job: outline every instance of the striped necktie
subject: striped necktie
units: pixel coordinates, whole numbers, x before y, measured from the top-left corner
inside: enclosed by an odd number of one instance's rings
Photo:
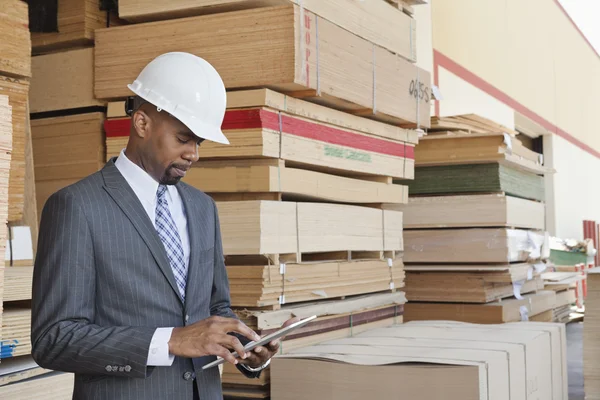
[[[182,243],[175,223],[170,212],[166,194],[167,189],[166,185],[159,185],[157,192],[157,198],[155,222],[157,232],[165,248],[182,300],[185,300],[185,292],[187,273],[187,263],[184,258],[184,253]]]

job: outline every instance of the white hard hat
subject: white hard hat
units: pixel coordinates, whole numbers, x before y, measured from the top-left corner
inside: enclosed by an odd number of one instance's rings
[[[170,52],[158,56],[145,66],[133,83],[126,85],[130,90],[143,99],[153,104],[160,110],[164,110],[182,122],[198,137],[224,144],[230,144],[221,129],[226,109],[226,92],[224,84],[220,76],[214,67],[203,59],[190,53],[180,52]]]

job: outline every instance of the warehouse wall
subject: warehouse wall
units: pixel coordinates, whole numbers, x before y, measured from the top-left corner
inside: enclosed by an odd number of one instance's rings
[[[557,2],[549,0],[507,0],[499,1],[461,0],[432,0],[433,43],[441,65],[449,63],[462,67],[489,84],[491,90],[496,89],[498,95],[508,102],[517,103],[596,151],[600,151],[600,137],[597,133],[594,110],[600,109],[600,58],[574,26]]]
[[[600,171],[600,159],[583,151],[568,141],[556,135],[544,136],[544,149],[546,162],[552,165],[557,172],[552,176],[546,178],[548,186],[552,187],[553,196],[551,200],[554,204],[553,210],[548,210],[547,220],[549,231],[555,231],[557,236],[564,238],[583,238],[583,232],[582,221],[588,219],[600,222],[600,187],[596,181],[597,171]]]
[[[544,138],[544,154],[547,165],[556,169],[556,175],[547,178],[547,228],[552,234],[565,238],[583,238],[582,220],[587,219],[600,220],[600,188],[589,183],[591,172],[600,170],[600,138],[595,117],[600,109],[600,57],[577,29],[556,0],[502,0],[495,1],[465,0],[432,0],[431,12],[434,54],[433,77],[445,98],[435,106],[435,113],[440,116],[474,112],[508,126],[520,126],[525,119],[530,125],[539,127],[538,134],[552,135]]]

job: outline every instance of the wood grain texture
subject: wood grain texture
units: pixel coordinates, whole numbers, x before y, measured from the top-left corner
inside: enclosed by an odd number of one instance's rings
[[[61,52],[35,56],[32,60],[33,77],[31,81],[30,98],[30,107],[32,113],[105,105],[104,103],[94,98],[93,89],[93,48],[76,49]]]
[[[409,198],[408,204],[396,205],[386,205],[385,208],[398,210],[404,212],[404,226],[408,229],[420,228],[499,227],[510,227],[536,229],[541,230],[545,229],[545,204],[543,203],[500,194],[488,194],[484,195],[459,195],[437,196],[421,196]]]
[[[537,259],[549,252],[548,244],[544,245],[546,238],[542,232],[513,229],[497,228],[490,228],[484,229],[472,228],[468,229],[408,230],[403,231],[405,243],[404,261],[408,263],[506,263],[527,261],[531,255],[535,254],[537,249]]]
[[[28,17],[28,6],[26,2],[18,0],[3,0],[0,4],[0,36],[2,39],[0,42],[0,73],[6,75],[21,77],[31,77],[31,41],[28,26],[29,22]]]
[[[32,51],[34,55],[52,52],[63,49],[85,46],[92,44],[94,39],[94,33],[96,29],[107,27],[107,12],[100,10],[100,0],[58,0],[58,32],[34,32],[31,34],[32,46]],[[121,21],[112,14],[109,20],[111,26],[116,25],[120,25]]]
[[[232,0],[172,0],[168,2],[158,2],[151,0],[120,0],[119,5],[119,16],[124,19],[136,23],[225,12],[229,11],[289,4],[299,4],[305,9],[347,30],[368,41],[376,44],[411,61],[416,61],[416,24],[414,20],[396,8],[392,7],[381,0]]]
[[[29,79],[11,78],[0,76],[0,95],[7,95],[9,99],[9,104],[12,108],[13,133],[12,134],[12,151],[9,184],[9,221],[18,221],[22,218],[24,205],[25,179],[25,151],[27,123],[27,109],[29,85]]]
[[[337,204],[266,201],[217,202],[222,232],[225,255],[256,255],[290,253],[307,253],[341,251],[399,251],[403,250],[402,227],[402,213],[393,211],[364,207]]]
[[[408,192],[407,187],[402,185],[350,178],[302,169],[286,167],[283,162],[276,162],[276,165],[261,165],[249,160],[242,160],[238,162],[221,161],[217,162],[205,161],[199,162],[196,167],[189,170],[183,181],[211,195],[219,193],[273,193],[282,194],[285,199],[301,199],[315,201],[350,203],[404,203],[408,201]]]
[[[143,67],[156,56],[167,51],[187,51],[203,57],[219,71],[228,89],[265,87],[279,90],[342,110],[362,113],[375,119],[411,124],[418,122],[424,127],[429,126],[430,90],[426,85],[415,92],[415,81],[429,82],[429,74],[404,59],[370,43],[305,10],[305,19],[301,22],[299,6],[284,6],[248,10],[96,30],[95,92],[96,98],[111,100],[125,97],[131,94],[125,84],[132,82]],[[308,43],[300,41],[301,37],[310,39]],[[421,92],[424,97],[416,102]]]
[[[370,126],[359,130],[342,127],[353,123],[346,124],[343,119],[335,124],[320,122],[328,118],[305,118],[301,116],[275,111],[276,109],[263,107],[253,108],[232,108],[227,110],[222,126],[223,131],[230,141],[227,146],[212,142],[204,143],[199,153],[201,164],[206,160],[219,159],[279,158],[286,161],[287,166],[298,165],[303,168],[343,175],[373,175],[397,177],[411,180],[414,176],[414,145],[412,135],[407,134],[405,130],[382,131],[381,136],[370,133]],[[126,146],[131,126],[130,118],[109,118],[104,125],[107,138],[107,157],[114,157]],[[353,119],[358,117],[342,114],[342,118],[348,116]],[[382,136],[395,136],[393,140]]]
[[[438,194],[456,194],[502,192],[517,197],[541,201],[545,201],[544,181],[543,177],[535,174],[508,167],[498,163],[483,164],[453,165],[419,167],[415,168],[415,179],[408,182],[410,193],[415,195]]]

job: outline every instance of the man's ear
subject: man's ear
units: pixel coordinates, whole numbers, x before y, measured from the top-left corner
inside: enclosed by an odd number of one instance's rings
[[[139,109],[133,113],[132,120],[134,129],[138,137],[143,138],[147,136],[152,122],[150,117],[143,109]]]

